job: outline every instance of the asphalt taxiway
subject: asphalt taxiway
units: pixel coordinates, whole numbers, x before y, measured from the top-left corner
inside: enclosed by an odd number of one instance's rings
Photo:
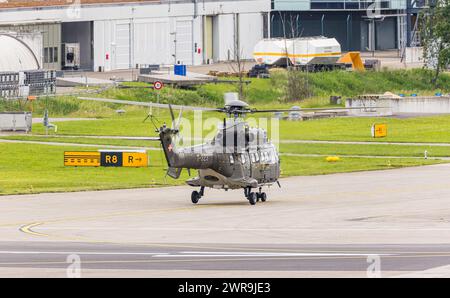
[[[445,164],[425,167],[283,179],[281,189],[274,187],[268,191],[269,201],[251,207],[240,192],[227,192],[208,190],[205,197],[196,207],[189,200],[191,187],[179,187],[56,194],[48,194],[0,197],[0,276],[51,276],[64,277],[69,266],[68,255],[79,255],[83,276],[243,277],[348,276],[366,276],[371,264],[377,262],[383,276],[450,276],[450,170],[450,165]]]

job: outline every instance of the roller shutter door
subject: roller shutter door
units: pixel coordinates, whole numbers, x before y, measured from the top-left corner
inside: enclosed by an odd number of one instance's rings
[[[116,31],[115,54],[115,69],[129,69],[131,66],[131,57],[130,52],[131,48],[130,43],[131,43],[130,34],[130,24],[116,24]]]
[[[193,21],[176,21],[176,33],[177,45],[176,43],[177,49],[177,60],[182,64],[188,65],[192,65],[193,63],[194,48],[193,43]]]

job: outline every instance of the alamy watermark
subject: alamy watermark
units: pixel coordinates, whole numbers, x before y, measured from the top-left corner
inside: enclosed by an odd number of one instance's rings
[[[69,19],[80,19],[82,15],[81,2],[81,0],[67,0],[67,3],[70,4],[68,8],[66,10],[66,14]]]
[[[211,152],[223,153],[224,151],[228,153],[235,152],[236,148],[242,149],[255,148],[264,144],[270,143],[274,145],[277,150],[279,149],[280,139],[280,120],[276,118],[272,118],[260,117],[262,118],[249,117],[245,119],[222,119],[215,117],[210,117],[204,118],[204,111],[195,111],[193,119],[181,117],[173,123],[173,127],[179,131],[174,138],[174,142],[177,147],[190,147],[194,146],[205,145],[204,148]]]
[[[369,265],[366,272],[368,278],[380,278],[382,277],[381,268],[381,257],[378,255],[369,255],[367,258],[367,262]]]
[[[81,258],[79,255],[73,254],[71,255],[69,255],[66,260],[66,263],[69,264],[66,270],[66,274],[67,278],[81,278]]]

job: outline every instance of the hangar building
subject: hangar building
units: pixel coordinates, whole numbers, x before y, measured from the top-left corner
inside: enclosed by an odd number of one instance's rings
[[[344,51],[366,51],[400,49],[411,46],[418,46],[420,42],[417,32],[418,20],[417,16],[420,10],[428,5],[429,0],[271,0],[271,30],[270,34],[274,37],[309,36],[321,35],[336,38],[340,43]]]
[[[264,0],[137,0],[57,0],[43,1],[10,0],[0,3],[0,32],[16,32],[17,34],[36,33],[42,34],[42,50],[37,52],[43,68],[61,70],[66,60],[66,44],[77,44],[79,48],[79,61],[81,70],[107,71],[132,68],[142,64],[169,64],[180,63],[190,65],[197,65],[214,62],[232,60],[235,54],[240,52],[242,58],[251,59],[254,45],[261,39],[268,36],[268,14],[270,10],[270,1]]]

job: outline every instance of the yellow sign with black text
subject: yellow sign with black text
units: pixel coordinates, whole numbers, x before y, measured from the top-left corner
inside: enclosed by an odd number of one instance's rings
[[[372,128],[372,136],[375,138],[382,138],[387,137],[388,133],[387,125],[385,124],[374,124]]]
[[[124,152],[123,155],[123,167],[147,167],[148,165],[148,155],[145,153],[138,153]]]
[[[147,167],[149,161],[147,153],[144,151],[112,151],[102,150],[98,152],[65,152],[64,157],[64,165],[70,167],[140,167]]]
[[[64,155],[64,165],[66,166],[81,167],[100,167],[101,163],[100,164],[101,154],[98,152],[65,152]]]

